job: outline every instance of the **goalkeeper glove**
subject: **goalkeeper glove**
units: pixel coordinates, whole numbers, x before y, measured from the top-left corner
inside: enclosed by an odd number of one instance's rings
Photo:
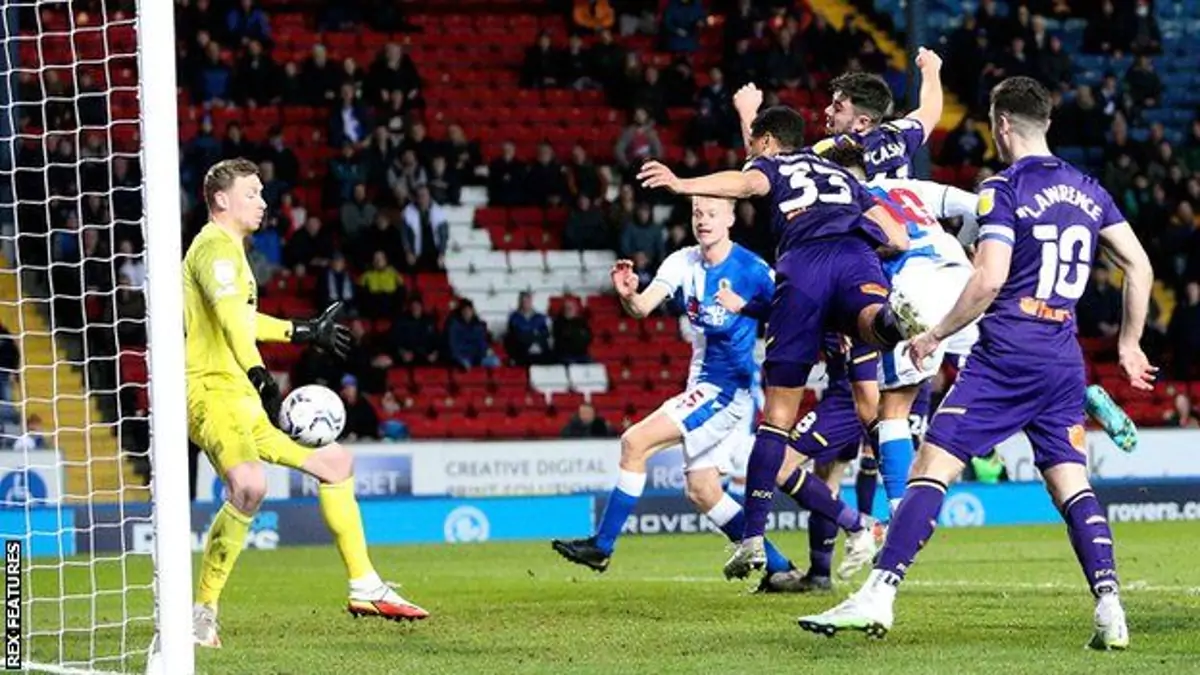
[[[293,322],[293,329],[290,342],[300,344],[311,343],[324,350],[334,354],[340,358],[344,358],[348,353],[351,343],[351,334],[348,328],[338,323],[337,319],[343,309],[343,305],[340,301],[332,304],[319,316],[314,319]]]
[[[282,402],[282,398],[278,384],[264,366],[255,366],[248,371],[247,376],[258,394],[264,409],[273,425],[279,426],[279,416]]]

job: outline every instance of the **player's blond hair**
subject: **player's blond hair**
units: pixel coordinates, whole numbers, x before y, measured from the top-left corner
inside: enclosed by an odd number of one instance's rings
[[[228,191],[233,185],[237,178],[260,175],[258,167],[254,162],[244,158],[234,158],[221,161],[213,165],[206,173],[203,183],[203,191],[206,204],[211,212],[215,205],[215,195],[219,192]]]

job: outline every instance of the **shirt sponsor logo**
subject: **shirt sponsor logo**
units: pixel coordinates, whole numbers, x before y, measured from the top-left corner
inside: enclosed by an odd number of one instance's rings
[[[985,216],[991,213],[994,207],[995,201],[995,190],[991,187],[980,192],[977,204],[977,216]]]

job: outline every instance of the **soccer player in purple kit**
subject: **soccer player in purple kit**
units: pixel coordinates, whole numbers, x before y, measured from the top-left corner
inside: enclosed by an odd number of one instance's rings
[[[921,75],[918,108],[905,117],[885,122],[884,118],[891,114],[894,105],[891,89],[880,76],[861,72],[845,73],[829,82],[832,100],[825,109],[826,131],[832,135],[847,134],[863,147],[868,181],[879,177],[896,178],[909,178],[911,160],[936,127],[943,112],[943,95],[940,77],[942,59],[934,51],[921,47],[915,60]]]
[[[1119,363],[1125,377],[1136,389],[1151,390],[1157,369],[1150,364],[1139,344],[1146,318],[1153,275],[1146,253],[1108,193],[1094,180],[1051,154],[1046,141],[1051,109],[1050,93],[1032,78],[1012,76],[991,90],[991,128],[1001,159],[1011,166],[982,184],[978,208],[980,231],[973,275],[951,312],[937,325],[911,339],[912,358],[918,362],[936,350],[939,341],[981,316],[980,337],[954,387],[933,419],[913,467],[907,491],[898,508],[877,563],[863,587],[829,612],[798,619],[802,629],[831,636],[842,630],[858,630],[880,638],[893,626],[895,593],[919,550],[932,536],[948,483],[958,477],[969,459],[1022,429],[1027,433],[1048,490],[1066,522],[1069,539],[1096,601],[1090,649],[1127,649],[1130,639],[1119,597],[1112,533],[1088,480],[1084,429],[1085,369],[1072,312],[1086,285],[1098,239],[1125,274],[1122,323],[1118,341]]]
[[[888,287],[878,258],[908,249],[907,229],[873,199],[853,177],[839,167],[803,149],[804,120],[796,111],[779,106],[760,111],[749,127],[751,159],[742,171],[728,171],[682,180],[657,160],[645,162],[637,176],[645,188],[664,188],[678,194],[733,198],[769,197],[774,207],[772,229],[779,242],[775,293],[770,306],[766,340],[764,421],[759,425],[747,472],[745,533],[725,567],[725,576],[742,578],[765,565],[764,533],[776,483],[811,368],[818,360],[822,338],[826,330],[838,330],[868,343],[892,346],[905,338],[888,303]],[[790,492],[831,499],[828,489],[803,471],[796,471],[797,486],[782,486]],[[846,523],[853,532],[865,528],[861,518],[854,512],[855,523]]]

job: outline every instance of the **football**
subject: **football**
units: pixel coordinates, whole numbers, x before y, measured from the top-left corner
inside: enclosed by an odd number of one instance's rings
[[[280,428],[298,443],[310,447],[318,448],[330,444],[339,437],[345,426],[346,416],[344,404],[337,394],[324,386],[316,385],[308,385],[293,389],[283,401],[280,411]]]

